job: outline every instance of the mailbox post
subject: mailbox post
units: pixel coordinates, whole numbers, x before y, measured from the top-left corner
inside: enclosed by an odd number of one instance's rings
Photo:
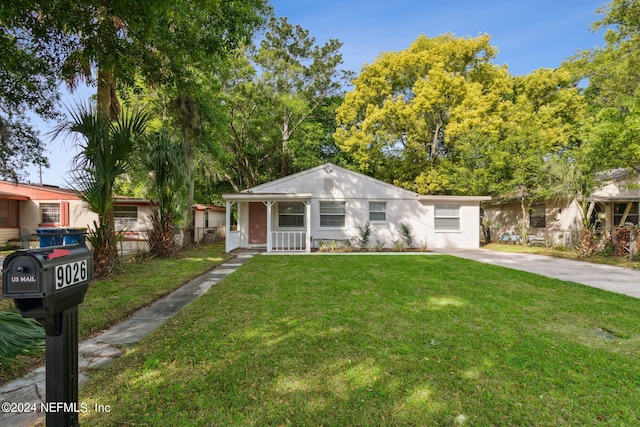
[[[3,298],[13,298],[15,305],[20,311],[23,317],[34,318],[46,329],[46,399],[48,407],[46,422],[48,427],[78,426],[78,304],[83,302],[89,283],[93,278],[92,252],[85,246],[78,244],[27,250],[21,250],[8,255],[3,264]]]

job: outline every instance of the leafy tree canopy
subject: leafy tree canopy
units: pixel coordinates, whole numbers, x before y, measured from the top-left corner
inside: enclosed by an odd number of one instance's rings
[[[598,170],[619,167],[638,167],[640,161],[640,0],[613,0],[598,11],[604,16],[592,25],[593,30],[604,30],[605,46],[581,52],[563,66],[573,72],[576,80],[587,79],[588,85],[584,92],[592,108],[593,120],[585,123],[584,135],[585,145],[584,150],[591,154],[583,158],[589,162],[589,167]]]

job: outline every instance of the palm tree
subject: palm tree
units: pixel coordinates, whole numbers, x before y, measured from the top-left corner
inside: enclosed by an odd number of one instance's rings
[[[146,112],[122,113],[112,122],[106,115],[97,114],[91,107],[80,105],[77,110],[71,113],[71,120],[58,126],[55,131],[56,135],[63,132],[80,136],[78,144],[80,148],[79,154],[74,158],[73,187],[79,191],[82,199],[92,211],[98,214],[98,223],[94,223],[94,229],[87,235],[94,252],[94,274],[96,278],[109,276],[113,271],[118,257],[117,245],[119,234],[115,229],[113,210],[114,201],[113,196],[114,181],[130,169],[132,157],[136,145],[145,132],[149,118]]]
[[[151,217],[152,229],[149,234],[150,250],[152,254],[163,257],[171,256],[177,248],[176,236],[179,230],[178,224],[184,217],[189,181],[184,152],[180,142],[173,139],[167,132],[163,131],[151,135],[146,141],[145,149],[140,152],[140,160],[145,169],[150,173],[149,194],[154,202],[154,210]]]

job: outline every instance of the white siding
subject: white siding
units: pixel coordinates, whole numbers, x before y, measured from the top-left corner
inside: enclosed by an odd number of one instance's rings
[[[402,240],[400,224],[405,223],[410,226],[416,245],[426,244],[431,249],[450,247],[478,247],[480,231],[479,224],[479,201],[452,201],[444,197],[426,201],[418,199],[418,194],[333,165],[324,165],[252,188],[245,194],[254,194],[265,193],[265,199],[277,199],[277,194],[311,194],[311,204],[310,209],[312,242],[316,248],[319,241],[326,241],[351,239],[359,235],[359,228],[369,220],[369,201],[386,202],[386,222],[369,222],[372,232],[370,244],[374,245],[378,240],[388,247],[392,247],[393,241]],[[460,231],[436,232],[434,222],[434,204],[452,204],[460,206]],[[344,201],[346,205],[345,226],[338,228],[320,227],[320,205],[321,201]],[[239,224],[248,224],[248,202],[239,202]],[[239,226],[239,247],[248,247],[248,238],[245,226]],[[272,209],[271,222],[274,231],[278,231],[277,205]]]

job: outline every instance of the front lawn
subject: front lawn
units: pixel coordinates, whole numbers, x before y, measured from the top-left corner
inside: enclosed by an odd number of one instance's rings
[[[119,321],[123,320],[132,313],[152,303],[157,299],[169,293],[194,278],[210,270],[232,257],[224,253],[224,242],[211,245],[203,245],[187,250],[179,252],[175,257],[166,259],[156,258],[121,264],[114,275],[108,278],[90,283],[84,302],[79,307],[79,338],[82,339],[102,330]],[[44,361],[44,354],[33,356],[21,357],[20,362],[9,365],[0,365],[0,383],[25,374],[30,369]],[[0,299],[0,311],[15,311],[13,299]]]
[[[170,425],[174,426],[285,425],[303,426],[384,425],[638,425],[640,421],[640,300],[558,280],[446,256],[350,256],[256,256],[185,309],[80,390],[80,402],[109,408],[109,412],[83,414],[80,422],[90,425]]]

